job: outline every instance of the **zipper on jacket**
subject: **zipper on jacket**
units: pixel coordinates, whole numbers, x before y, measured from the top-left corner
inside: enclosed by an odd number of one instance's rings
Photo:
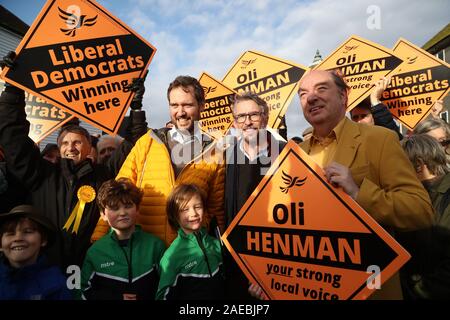
[[[208,141],[202,139],[201,151],[198,155],[194,155],[193,159],[192,159],[187,163],[185,165],[181,170],[175,178],[175,170],[173,162],[172,164],[171,152],[170,148],[167,142],[167,133],[165,133],[165,141],[163,142],[166,148],[167,154],[170,160],[172,169],[172,175],[173,179],[172,181],[172,185],[174,185],[177,180],[181,177],[186,168],[191,165],[194,164],[197,159],[201,159],[205,154],[205,152],[209,150],[214,144],[213,140],[212,142],[206,143]]]
[[[176,181],[182,174],[185,169],[186,168],[190,165],[195,164],[195,163],[197,159],[201,159],[205,156],[207,151],[212,148],[215,143],[216,142],[211,142],[207,144],[206,145],[204,141],[202,144],[202,148],[201,152],[188,162],[182,169],[179,173],[175,180]]]
[[[208,258],[206,252],[206,250],[202,242],[201,235],[199,232],[194,232],[194,234],[196,238],[200,248],[201,249],[205,259],[207,266],[210,277],[212,278],[212,274]]]
[[[66,203],[68,204],[66,208],[67,210],[67,217],[63,219],[67,220],[70,216],[72,211],[76,204],[74,204],[73,203],[74,198],[77,194],[77,191],[75,187],[75,181],[73,177],[68,177],[70,178],[66,180],[68,183],[69,187],[68,191],[66,195]],[[73,208],[72,209],[72,204],[73,204]],[[65,223],[65,221],[62,222]]]
[[[132,270],[132,248],[133,250],[132,243],[132,238],[133,238],[132,236],[129,240],[130,252],[130,256],[129,258],[126,252],[126,251],[123,246],[120,246],[123,252],[127,262],[128,266],[128,283],[131,284],[132,282],[133,277]]]

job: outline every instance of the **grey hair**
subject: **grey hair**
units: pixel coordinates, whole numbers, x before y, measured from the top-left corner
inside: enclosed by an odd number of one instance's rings
[[[266,101],[260,97],[255,93],[251,91],[246,91],[244,92],[235,94],[231,99],[232,101],[232,109],[234,114],[235,107],[238,102],[251,100],[255,102],[258,106],[260,106],[261,110],[266,117],[270,116],[269,115],[269,109]]]
[[[405,138],[400,142],[409,159],[415,168],[423,164],[427,166],[428,170],[434,175],[438,176],[442,176],[450,171],[447,165],[447,159],[446,155],[438,141],[434,138],[426,134],[413,134],[412,136]]]
[[[118,147],[124,139],[117,135],[116,136],[106,135],[102,135],[99,139],[97,143],[97,145],[102,142],[108,140],[113,140]]]
[[[432,130],[440,128],[444,129],[446,135],[446,139],[450,139],[450,128],[448,124],[442,120],[440,119],[429,118],[421,122],[414,128],[413,133],[416,134],[424,134]]]

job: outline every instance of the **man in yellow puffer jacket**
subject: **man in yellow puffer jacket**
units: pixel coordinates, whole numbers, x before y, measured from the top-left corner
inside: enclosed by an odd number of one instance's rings
[[[125,161],[116,178],[125,177],[130,179],[145,192],[139,211],[138,221],[143,230],[161,238],[168,245],[176,238],[176,231],[172,230],[168,223],[165,208],[167,197],[174,186],[183,183],[194,183],[205,193],[207,201],[207,225],[214,217],[222,233],[225,225],[224,204],[224,168],[222,154],[209,137],[201,133],[196,123],[199,119],[205,100],[203,88],[195,78],[187,76],[179,76],[170,84],[167,92],[171,121],[174,125],[173,129],[164,128],[150,131],[138,140]],[[96,241],[107,232],[109,227],[100,219],[92,236],[92,241]]]

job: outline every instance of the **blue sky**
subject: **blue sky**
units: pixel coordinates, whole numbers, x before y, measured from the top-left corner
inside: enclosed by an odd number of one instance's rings
[[[145,38],[157,48],[146,83],[144,102],[150,127],[161,127],[169,119],[166,95],[167,86],[177,75],[186,74],[197,77],[204,71],[220,80],[238,57],[246,50],[255,50],[308,66],[312,61],[317,48],[324,58],[349,37],[354,34],[391,48],[400,36],[415,44],[421,46],[449,23],[450,1],[446,0],[363,0],[355,1],[317,0],[304,1],[292,0],[135,0],[98,0],[99,3]],[[1,0],[0,3],[26,23],[30,25],[44,4],[45,0]],[[288,136],[300,135],[301,131],[308,126],[302,115],[297,97],[295,96],[287,112]],[[379,29],[369,28],[366,23],[374,11],[366,12],[371,5],[379,9],[380,17]]]

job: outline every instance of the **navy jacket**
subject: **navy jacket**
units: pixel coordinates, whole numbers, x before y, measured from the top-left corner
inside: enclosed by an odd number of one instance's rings
[[[12,268],[4,257],[0,258],[0,300],[71,300],[72,296],[66,285],[66,279],[58,267],[48,265],[44,256],[40,256],[35,264],[18,269]]]

